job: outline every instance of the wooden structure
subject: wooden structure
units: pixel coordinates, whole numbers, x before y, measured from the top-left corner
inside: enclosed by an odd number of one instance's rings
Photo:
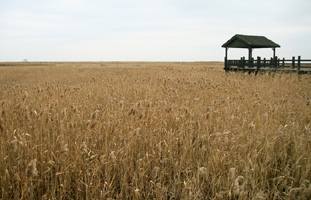
[[[286,72],[311,73],[311,60],[302,60],[300,56],[296,60],[294,56],[292,59],[285,59],[279,60],[275,54],[275,50],[280,47],[280,45],[270,40],[263,36],[258,36],[242,35],[238,34],[233,37],[221,46],[225,48],[225,57],[224,68],[226,72],[231,71],[246,71],[250,72],[267,71],[282,71]],[[244,48],[248,49],[248,61],[243,57],[239,60],[228,60],[228,52],[229,48]],[[273,51],[273,56],[269,59],[257,57],[255,60],[252,56],[252,51],[256,48],[271,48]]]
[[[268,59],[264,58],[265,59],[261,59],[261,57],[257,57],[257,59],[247,60],[243,57],[239,60],[227,60],[225,63],[225,68],[224,68],[226,72],[232,71],[253,72],[257,73],[260,71],[273,72],[277,71],[290,73],[291,72],[296,72],[300,74],[311,74],[311,59],[302,59],[299,55],[298,58],[292,57],[292,59],[284,59],[286,58],[281,59],[277,58],[278,57]]]

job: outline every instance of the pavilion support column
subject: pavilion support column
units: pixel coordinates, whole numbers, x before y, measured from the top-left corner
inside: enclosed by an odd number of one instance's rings
[[[225,62],[224,60],[225,64],[225,70],[227,71],[228,66],[227,61],[228,51],[228,47],[226,47],[225,50]]]
[[[252,50],[254,49],[250,48],[248,49],[249,51],[249,55],[248,53],[249,60],[252,60]]]
[[[248,48],[249,51],[248,56],[249,63],[249,67],[252,67],[253,62],[252,59],[252,51],[253,49],[252,48]]]
[[[273,49],[273,57],[274,59],[276,54],[275,53],[276,48],[275,50],[275,48],[271,48]]]
[[[272,48],[273,52],[273,66],[276,67],[276,63],[275,52],[275,48]]]

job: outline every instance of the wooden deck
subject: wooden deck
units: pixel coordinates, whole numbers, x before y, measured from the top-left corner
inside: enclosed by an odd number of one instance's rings
[[[262,59],[259,56],[255,61],[254,59],[250,60],[245,60],[244,56],[239,60],[227,60],[227,58],[225,58],[225,65],[224,70],[227,72],[232,71],[236,71],[249,72],[249,73],[253,72],[257,73],[261,71],[264,72],[276,72],[276,71],[289,73],[310,74],[311,74],[311,59],[303,59],[302,60],[300,56],[296,60],[294,56],[292,59],[278,59],[277,56],[274,60],[273,58],[267,60],[266,58]]]

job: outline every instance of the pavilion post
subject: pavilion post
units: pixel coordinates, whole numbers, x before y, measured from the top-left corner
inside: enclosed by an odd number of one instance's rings
[[[248,54],[249,62],[249,67],[251,67],[253,63],[252,58],[252,51],[253,49],[252,48],[248,48],[249,52]]]
[[[276,48],[273,48],[273,57],[274,59],[276,54],[275,53]]]
[[[249,50],[249,54],[248,55],[250,61],[252,58],[252,48],[247,49]]]
[[[228,47],[226,47],[225,50],[225,70],[227,71],[228,66],[227,61],[228,51]]]
[[[273,63],[274,61],[273,66],[276,67],[277,66],[277,62],[276,64],[277,61],[276,58],[275,54],[276,56],[275,51],[276,49],[274,48],[276,47],[272,48],[273,52]]]

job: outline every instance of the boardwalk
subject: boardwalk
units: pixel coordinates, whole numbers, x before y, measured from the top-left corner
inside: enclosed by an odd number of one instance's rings
[[[311,59],[302,59],[299,55],[297,60],[294,56],[292,59],[278,59],[276,56],[273,60],[273,58],[267,60],[266,58],[262,59],[258,56],[257,59],[245,60],[245,57],[243,57],[239,60],[228,60],[225,58],[224,70],[227,72],[232,71],[257,72],[262,71],[274,72],[277,71],[290,73],[295,72],[293,73],[306,74],[311,74]]]

